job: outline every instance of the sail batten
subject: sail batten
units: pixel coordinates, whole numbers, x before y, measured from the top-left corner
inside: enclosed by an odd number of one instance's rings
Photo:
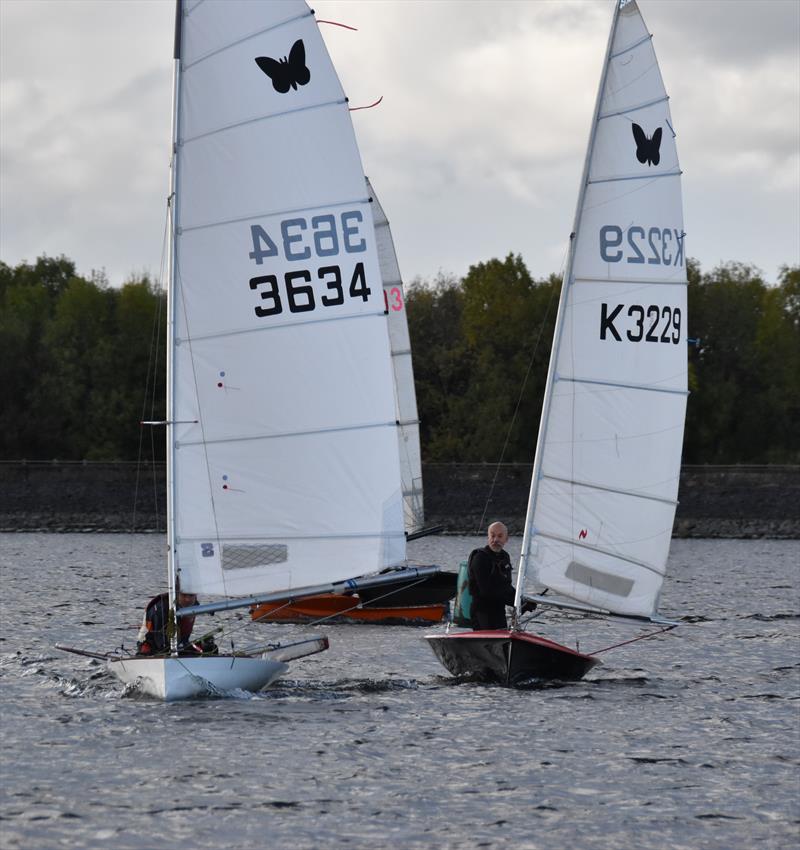
[[[644,499],[656,501],[673,506],[677,506],[678,502],[674,499],[667,499],[649,494],[601,485],[596,483],[571,479],[560,478],[556,476],[550,475],[545,472],[541,477],[554,481],[594,490],[598,490]]]
[[[612,60],[626,54],[646,42],[652,40],[653,36],[649,32],[647,34],[632,44],[619,50],[608,57]]]
[[[227,444],[240,442],[311,437],[323,434],[332,434],[338,432],[360,431],[379,428],[389,428],[393,429],[399,424],[392,420],[383,422],[348,424],[302,431],[292,431],[281,433],[261,433],[249,435],[235,435],[223,436],[201,440],[182,440],[179,447],[185,447],[197,445]]]
[[[301,320],[296,320],[283,323],[277,322],[269,326],[254,328],[239,328],[188,337],[176,338],[176,345],[192,345],[210,340],[218,340],[248,334],[260,334],[297,327],[307,323]],[[334,316],[316,320],[315,323],[330,322],[330,323],[361,320],[370,318],[383,320],[385,316],[385,310],[381,309],[375,312],[365,312],[353,315]]]
[[[185,64],[184,71],[188,70],[194,66],[242,43],[281,28],[304,18],[313,16],[313,10],[309,10],[301,14],[293,16],[250,33],[223,45],[202,55],[198,55],[194,60]],[[196,9],[196,6],[185,11],[185,17],[188,19]]]
[[[182,235],[191,231],[268,218],[290,215],[305,212],[312,212],[325,209],[333,209],[341,207],[351,207],[355,205],[363,205],[369,202],[362,197],[356,199],[329,201],[307,206],[290,209],[283,209],[267,211],[253,212],[234,218],[215,220],[197,224],[182,225],[178,235]]]
[[[627,278],[618,276],[611,279],[605,279],[597,277],[593,278],[575,278],[575,283],[598,283],[609,282],[623,284],[630,284],[640,286],[665,285],[687,287],[689,282],[684,278],[673,279],[669,278],[661,279],[648,279],[645,284],[640,278]]]
[[[627,175],[612,177],[602,177],[590,179],[588,182],[589,185],[620,182],[644,180],[645,181],[652,181],[661,178],[681,177],[682,172],[678,170],[659,174],[641,175]]]
[[[389,532],[376,531],[347,534],[322,534],[312,535],[304,534],[285,534],[270,536],[259,534],[250,535],[244,534],[239,534],[228,536],[221,534],[215,534],[216,539],[220,542],[262,541],[266,542],[279,541],[300,541],[374,539],[382,539],[403,538],[406,533],[397,531]],[[193,536],[185,535],[180,538],[179,542],[199,542],[207,539],[207,535]]]
[[[619,552],[594,545],[574,541],[563,537],[557,534],[537,529],[535,534],[539,537],[560,543],[566,544],[576,549],[591,552],[626,562],[626,563],[663,577],[664,571],[656,566],[621,554]]]
[[[626,389],[635,391],[656,392],[682,396],[688,396],[688,390],[683,390],[651,385],[615,382],[611,380],[606,381],[578,376],[571,376],[559,375],[555,378],[560,382],[567,382],[579,384],[602,386],[620,389]]]
[[[538,441],[520,569],[522,578],[575,601],[624,616],[652,617],[656,610],[667,559],[677,499],[687,388],[686,315],[687,281],[679,165],[669,99],[660,74],[652,40],[634,0],[616,5],[593,117],[555,333]]]
[[[299,113],[333,106],[337,106],[347,102],[346,99],[340,98],[315,104],[311,104],[293,109],[245,118],[241,121],[210,129],[191,137],[182,137],[179,141],[179,145],[186,146],[210,136],[244,127],[261,122],[280,118]]]
[[[598,120],[602,120],[623,115],[642,110],[669,100],[669,96],[665,95],[645,102],[632,105],[611,112],[603,113],[598,116]]]

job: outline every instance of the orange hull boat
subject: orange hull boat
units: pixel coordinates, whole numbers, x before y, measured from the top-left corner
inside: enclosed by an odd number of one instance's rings
[[[360,622],[389,625],[427,625],[440,622],[447,617],[449,606],[447,602],[421,605],[385,607],[371,606],[354,595],[321,594],[290,602],[275,602],[265,603],[251,608],[252,620],[288,623],[307,623],[322,620],[335,623]]]

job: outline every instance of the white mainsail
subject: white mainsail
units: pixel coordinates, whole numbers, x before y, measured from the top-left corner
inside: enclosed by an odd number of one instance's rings
[[[372,214],[346,99],[310,9],[302,0],[201,0],[183,3],[178,37],[180,68],[177,85],[170,391],[171,539],[182,589],[207,595],[238,596],[293,589],[367,574],[404,559],[403,507],[390,348]]]
[[[620,0],[615,11],[591,132],[557,322],[540,428],[519,574],[568,598],[618,614],[649,617],[655,614],[666,565],[676,505],[687,392],[686,317],[686,269],[679,165],[668,100],[649,34],[635,0]]]
[[[383,285],[384,299],[388,317],[394,379],[395,398],[402,481],[405,526],[408,533],[417,530],[423,525],[424,515],[419,424],[414,381],[412,357],[403,283],[388,219],[370,181],[366,178],[367,190],[373,201],[373,216],[375,225],[377,249]]]

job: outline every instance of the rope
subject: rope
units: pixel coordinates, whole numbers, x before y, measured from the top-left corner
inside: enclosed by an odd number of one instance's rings
[[[353,31],[358,31],[357,28],[337,22],[325,20],[317,20],[316,22],[319,24],[327,24],[336,26],[347,29]]]
[[[496,465],[495,472],[479,525],[475,533],[481,534],[489,507],[491,501],[499,472],[524,395],[525,390],[542,337],[552,305],[556,290],[555,286],[549,299],[545,315],[541,324],[538,337],[534,346],[520,390],[513,415],[507,431],[500,457]]]
[[[619,643],[588,653],[590,655],[596,655],[614,649],[645,639],[650,638],[669,631],[677,627],[674,625],[670,625],[656,632],[649,633],[630,640]]]
[[[355,111],[372,108],[380,104],[383,100],[383,96],[382,96],[373,103],[365,106],[353,107],[348,107],[350,112]]]

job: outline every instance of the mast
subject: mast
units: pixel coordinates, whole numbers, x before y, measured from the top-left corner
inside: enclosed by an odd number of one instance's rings
[[[626,5],[629,0],[614,0],[615,6],[597,93],[572,230],[570,234],[570,245],[561,289],[543,401],[530,488],[516,587],[515,604],[516,616],[520,616],[523,593],[524,580],[530,553],[531,540],[533,533],[531,526],[537,498],[544,443],[548,421],[558,352],[562,334],[565,308],[571,283],[575,248],[582,215],[582,210],[588,182],[589,170],[597,131],[601,100],[607,77],[611,52],[621,6]]]
[[[175,413],[174,394],[174,365],[176,250],[176,185],[178,134],[178,108],[180,81],[181,30],[183,6],[182,0],[176,0],[172,103],[171,154],[168,205],[169,234],[168,247],[167,316],[167,353],[166,424],[167,544],[167,557],[169,609],[173,617],[176,606],[176,553],[174,463],[175,446],[173,421]],[[177,655],[177,620],[170,639],[170,650],[172,655]]]

